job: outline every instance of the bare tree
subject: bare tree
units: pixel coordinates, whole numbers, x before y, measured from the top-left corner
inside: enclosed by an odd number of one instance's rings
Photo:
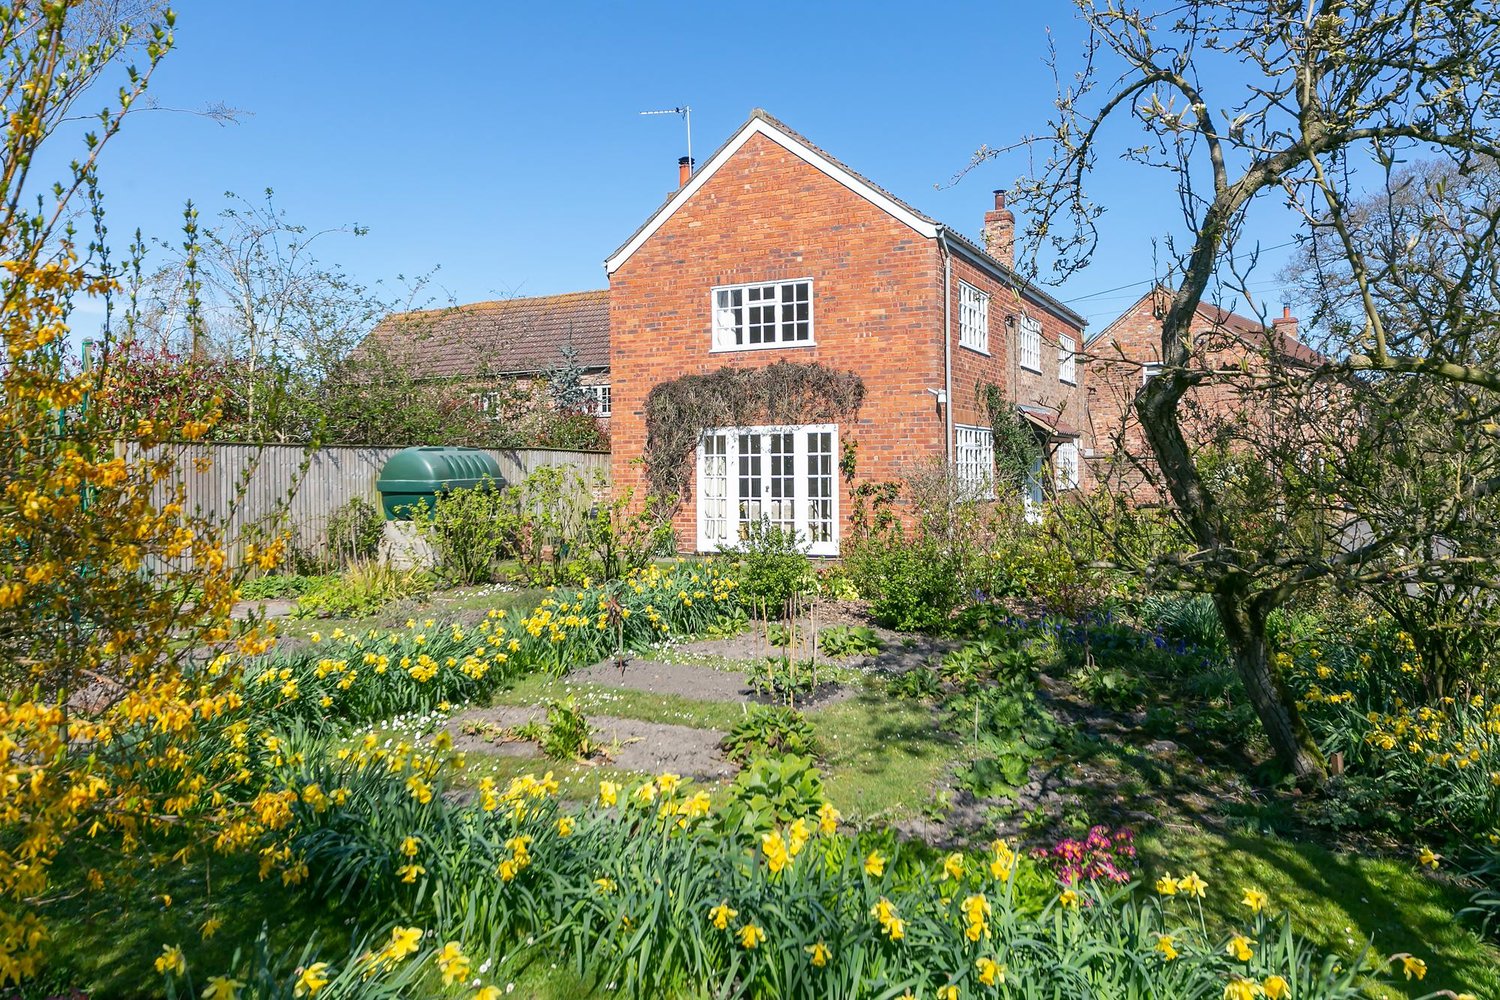
[[[1177,187],[1183,228],[1165,243],[1174,270],[1162,323],[1159,376],[1145,380],[1133,398],[1143,434],[1190,547],[1153,567],[1160,576],[1211,595],[1227,636],[1235,665],[1277,754],[1299,779],[1315,784],[1324,778],[1324,764],[1268,654],[1266,618],[1301,589],[1330,581],[1375,581],[1440,575],[1458,559],[1484,566],[1483,558],[1423,547],[1414,530],[1431,536],[1434,524],[1460,527],[1494,482],[1465,472],[1453,479],[1450,499],[1421,517],[1361,526],[1331,540],[1322,529],[1357,510],[1324,479],[1339,467],[1306,448],[1338,442],[1348,464],[1382,462],[1390,445],[1370,417],[1399,400],[1406,385],[1490,397],[1500,386],[1492,355],[1479,350],[1494,319],[1443,311],[1393,317],[1373,290],[1375,268],[1354,234],[1347,207],[1359,191],[1390,189],[1403,156],[1441,157],[1462,173],[1496,152],[1500,112],[1500,15],[1492,3],[1473,0],[1178,1],[1161,12],[1076,0],[1089,37],[1078,71],[1064,76],[1047,139],[1051,155],[1018,192],[1031,220],[1025,237],[1035,249],[1050,247],[1063,276],[1086,264],[1098,238],[1099,207],[1088,198],[1087,183],[1114,142],[1127,161],[1166,171]],[[1296,416],[1275,460],[1261,447],[1262,470],[1210,476],[1185,430],[1184,398],[1217,375],[1210,366],[1192,363],[1199,306],[1217,279],[1245,291],[1260,253],[1245,236],[1247,220],[1278,209],[1293,232],[1333,234],[1357,293],[1357,313],[1329,360],[1310,372],[1289,373],[1268,350],[1264,375],[1246,374],[1238,391],[1294,399]],[[1256,478],[1277,488],[1271,504],[1315,522],[1308,545],[1256,538],[1235,495]],[[1443,221],[1417,206],[1418,225],[1425,233]],[[1461,237],[1457,252],[1479,260],[1483,247]]]

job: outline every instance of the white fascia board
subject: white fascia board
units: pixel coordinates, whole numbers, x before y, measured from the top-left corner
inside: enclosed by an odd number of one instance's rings
[[[755,135],[762,134],[850,190],[883,210],[925,238],[935,239],[939,228],[812,149],[793,139],[761,119],[757,118],[750,122],[677,192],[649,223],[615,254],[605,261],[606,273],[611,275],[637,250],[728,161]]]

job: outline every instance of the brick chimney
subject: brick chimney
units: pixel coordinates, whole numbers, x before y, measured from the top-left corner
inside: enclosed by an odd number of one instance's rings
[[[1298,328],[1299,320],[1291,315],[1289,305],[1283,305],[1283,316],[1274,320],[1272,324],[1273,330],[1293,341],[1298,341]]]
[[[687,156],[681,156],[678,161],[679,171],[679,189],[687,184],[692,175],[694,166],[694,159]]]
[[[1007,267],[1014,267],[1015,215],[1005,207],[1005,192],[1001,190],[994,190],[994,209],[985,213],[984,240],[986,252]]]

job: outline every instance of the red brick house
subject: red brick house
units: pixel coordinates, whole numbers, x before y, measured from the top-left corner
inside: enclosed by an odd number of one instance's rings
[[[541,380],[564,365],[568,348],[582,375],[592,409],[607,430],[611,407],[608,289],[602,289],[543,296],[514,298],[391,314],[380,321],[355,353],[381,351],[411,372],[418,379],[463,382],[472,393],[477,406],[498,416],[501,396],[529,392]]]
[[[1020,279],[1013,270],[1014,219],[999,193],[985,220],[986,249],[897,199],[759,109],[695,174],[684,164],[681,187],[606,261],[609,286],[610,369],[613,388],[613,476],[616,489],[645,494],[646,398],[657,383],[726,366],[764,366],[779,360],[811,362],[859,374],[867,390],[858,417],[843,425],[706,427],[700,436],[693,479],[676,520],[679,549],[709,551],[735,543],[744,524],[763,518],[797,530],[815,554],[836,555],[848,525],[852,485],[838,467],[847,446],[857,444],[855,482],[893,480],[920,462],[945,459],[981,491],[993,476],[993,434],[981,394],[986,383],[999,386],[1048,446],[1053,468],[1044,474],[1071,490],[1083,480],[1084,383],[1080,352],[1084,321],[1077,313]]]
[[[1132,405],[1136,390],[1160,368],[1161,322],[1172,293],[1161,287],[1146,293],[1087,342],[1089,381],[1087,392],[1088,435],[1093,449],[1088,458],[1097,480],[1132,493],[1137,500],[1153,500],[1157,492],[1144,483],[1153,468],[1149,449]],[[1244,372],[1249,382],[1274,363],[1292,371],[1322,362],[1323,357],[1298,339],[1298,320],[1287,310],[1269,325],[1204,302],[1196,311],[1202,327],[1194,331],[1191,364],[1224,373]],[[1184,430],[1193,445],[1255,423],[1277,419],[1274,408],[1259,404],[1236,387],[1236,377],[1229,373],[1191,391],[1184,404]]]

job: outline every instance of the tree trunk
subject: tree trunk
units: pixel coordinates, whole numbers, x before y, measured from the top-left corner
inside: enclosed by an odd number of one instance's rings
[[[1295,777],[1299,785],[1316,786],[1323,784],[1327,777],[1323,757],[1277,673],[1271,667],[1266,630],[1266,612],[1254,603],[1227,594],[1214,594],[1214,601],[1225,630],[1235,667],[1277,756]]]

